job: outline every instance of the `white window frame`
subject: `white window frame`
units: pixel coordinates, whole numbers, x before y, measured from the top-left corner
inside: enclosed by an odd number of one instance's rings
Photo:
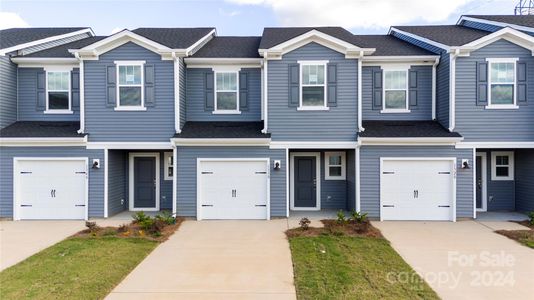
[[[346,153],[344,152],[325,152],[324,160],[325,174],[325,180],[346,180]],[[341,158],[341,164],[339,165],[330,165],[329,157],[330,158],[332,156],[340,156]],[[330,175],[330,167],[341,167],[341,175],[339,176]]]
[[[487,79],[488,81],[488,104],[485,109],[518,109],[517,102],[517,64],[518,58],[485,58],[488,63]],[[493,83],[491,80],[491,65],[497,63],[513,63],[514,67],[514,81],[506,83]],[[491,93],[491,88],[493,84],[513,84],[513,104],[492,104]]]
[[[493,181],[513,181],[514,179],[514,152],[512,151],[498,151],[494,152],[491,152],[491,170],[492,168],[491,179]],[[497,167],[504,167],[502,166],[507,166],[509,169],[508,176],[504,177],[505,176],[497,176],[497,172],[496,171]],[[508,156],[508,165],[498,165],[496,163],[496,157],[498,156]]]
[[[173,180],[173,176],[169,176],[168,173],[169,168],[173,168],[173,175],[175,171],[174,168],[174,161],[173,152],[164,152],[164,180],[168,181]],[[169,158],[172,158],[173,160],[173,164],[169,164]]]
[[[231,69],[226,69],[221,69],[214,71],[214,109],[212,114],[241,114],[241,111],[239,110],[240,106],[239,92],[240,88],[239,83],[239,70]],[[225,92],[230,93],[236,92],[236,110],[218,109],[217,99],[217,95],[220,91],[221,93]],[[235,74],[236,78],[236,90],[218,90],[217,85],[217,74]]]
[[[145,111],[146,109],[144,101],[144,67],[145,61],[115,61],[116,69],[116,106],[114,109],[117,111]],[[138,106],[121,106],[120,101],[120,87],[141,87],[141,104]],[[120,84],[119,73],[120,66],[139,66],[141,70],[141,84]]]
[[[327,64],[330,62],[326,60],[322,60],[320,61],[296,61],[299,65],[299,105],[297,110],[329,110],[329,107],[327,105]],[[322,65],[324,68],[324,84],[303,84],[303,66],[307,65]],[[303,106],[303,87],[320,87],[321,85],[324,89],[324,93],[323,106]]]
[[[409,70],[410,66],[382,66],[382,89],[383,87],[382,96],[382,108],[381,113],[410,113],[409,104]],[[406,99],[405,108],[398,109],[386,108],[386,91],[405,91]],[[405,72],[406,76],[406,85],[404,89],[386,89],[386,72],[392,72],[394,71],[399,72],[397,71]]]
[[[44,112],[46,114],[73,114],[72,107],[71,84],[72,68],[56,67],[47,67],[45,70],[45,80],[46,108]],[[49,73],[68,73],[68,90],[49,90],[48,83]],[[68,92],[68,109],[49,109],[49,92]]]

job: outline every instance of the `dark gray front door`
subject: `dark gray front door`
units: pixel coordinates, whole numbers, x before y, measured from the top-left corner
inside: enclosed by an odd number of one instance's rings
[[[482,179],[483,181],[482,174],[482,157],[480,156],[476,156],[476,208],[480,210],[483,206],[482,201],[482,194],[483,196],[482,189]]]
[[[155,157],[134,157],[134,208],[156,208],[156,175],[155,171],[156,161]]]
[[[317,206],[316,187],[316,156],[296,156],[294,160],[295,161],[294,172],[294,207],[299,208],[313,208]]]

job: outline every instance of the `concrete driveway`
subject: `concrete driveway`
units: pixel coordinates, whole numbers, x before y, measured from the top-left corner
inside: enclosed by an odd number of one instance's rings
[[[293,273],[290,249],[284,233],[288,225],[287,220],[273,220],[270,221],[186,221],[170,239],[159,246],[140,264],[113,290],[107,299],[142,299],[149,298],[164,299],[169,298],[192,299],[296,299],[293,281]]]
[[[461,221],[456,223],[450,222],[372,222],[375,226],[379,228],[395,249],[430,285],[443,299],[531,299],[534,294],[534,250],[521,245],[516,242],[493,232],[499,229],[526,229],[525,227],[509,222],[487,222]],[[394,274],[391,280],[411,280],[399,274]]]

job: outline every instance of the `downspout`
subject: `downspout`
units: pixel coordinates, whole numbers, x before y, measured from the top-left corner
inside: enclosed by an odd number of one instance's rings
[[[80,127],[77,133],[82,134],[84,133],[85,123],[85,113],[84,92],[84,63],[78,52],[74,52],[75,58],[79,59],[79,94],[80,100],[79,98],[80,104],[79,102],[80,110]]]
[[[175,131],[178,135],[179,134],[181,133],[180,104],[180,63],[179,59],[180,59],[177,55],[176,57],[176,52],[172,51],[172,56],[174,64],[174,70],[175,86],[174,90],[175,106]]]
[[[455,77],[456,79],[455,73],[456,69],[455,65],[456,63],[456,59],[459,54],[459,48],[455,48],[453,53],[450,54],[449,75],[449,82],[450,86],[449,91],[450,91],[449,96],[449,131],[453,133],[455,126]]]
[[[437,57],[432,67],[432,119],[436,121],[436,115],[437,87],[437,66],[441,60]]]
[[[268,55],[267,52],[263,52],[264,62],[264,70],[263,68],[264,74],[263,91],[264,101],[263,105],[264,113],[264,127],[261,132],[265,134],[268,133],[268,90],[267,92],[268,86],[268,58],[267,60]]]
[[[358,88],[357,95],[358,98],[357,103],[357,107],[358,113],[357,111],[358,125],[358,132],[362,132],[366,130],[363,128],[362,113],[362,71],[363,55],[364,55],[363,51],[360,51],[360,54],[358,60],[358,68],[357,73],[358,71],[357,77],[358,75],[357,82],[357,90]]]

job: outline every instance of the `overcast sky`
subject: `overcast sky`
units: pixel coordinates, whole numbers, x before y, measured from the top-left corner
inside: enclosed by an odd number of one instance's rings
[[[219,0],[202,0],[198,1],[170,0],[143,1],[137,0],[97,0],[89,1],[73,0],[49,1],[27,0],[0,0],[0,29],[14,27],[85,26],[92,27],[97,35],[108,35],[124,28],[133,29],[139,27],[216,27],[219,35],[261,35],[263,27],[276,26],[315,26],[340,25],[357,34],[386,33],[390,25],[454,24],[461,14],[512,14],[517,0],[447,0],[443,1],[431,0]]]

